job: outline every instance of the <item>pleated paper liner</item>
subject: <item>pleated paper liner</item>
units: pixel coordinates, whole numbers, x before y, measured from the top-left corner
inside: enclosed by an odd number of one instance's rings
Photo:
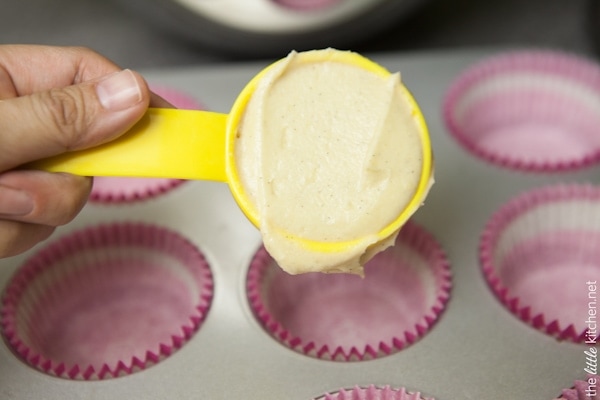
[[[185,183],[186,180],[162,178],[137,178],[115,177],[95,177],[90,197],[90,202],[108,204],[136,202],[152,198],[167,193]],[[202,109],[203,107],[192,97],[181,91],[164,86],[151,86],[151,90],[178,108],[183,109]]]
[[[502,53],[486,58],[467,69],[452,82],[445,95],[443,107],[444,120],[449,131],[464,148],[486,162],[520,171],[555,172],[579,169],[600,162],[600,66],[595,62],[573,54],[547,50],[522,50]]]
[[[590,330],[588,310],[588,302],[597,300],[590,297],[589,284],[600,277],[600,187],[589,184],[557,184],[530,190],[512,199],[495,212],[486,225],[480,240],[480,260],[483,273],[491,289],[506,308],[521,320],[556,339],[582,343],[596,338],[599,332]]]
[[[594,374],[589,374],[586,380],[576,380],[572,388],[563,389],[560,396],[553,400],[600,400],[600,375]]]
[[[111,378],[130,374],[158,363],[183,346],[202,325],[212,300],[213,286],[211,270],[204,256],[194,244],[179,234],[158,226],[141,223],[122,222],[89,227],[58,239],[34,255],[19,268],[9,282],[3,295],[0,314],[0,324],[4,338],[16,355],[29,365],[50,375],[69,379],[92,380]]]
[[[417,341],[431,329],[444,309],[449,298],[451,283],[450,267],[444,252],[431,234],[416,224],[409,221],[397,236],[396,245],[378,254],[366,264],[364,278],[355,275],[311,273],[298,275],[290,275],[284,272],[261,246],[251,261],[247,277],[247,294],[251,308],[259,322],[275,339],[297,352],[316,358],[339,361],[356,361],[372,359],[395,353]]]
[[[348,389],[341,389],[338,391],[332,393],[328,393],[315,399],[316,400],[435,400],[434,398],[422,396],[419,392],[412,392],[404,388],[393,388],[390,386],[379,387],[374,385],[370,385],[366,387],[355,386],[355,387]]]

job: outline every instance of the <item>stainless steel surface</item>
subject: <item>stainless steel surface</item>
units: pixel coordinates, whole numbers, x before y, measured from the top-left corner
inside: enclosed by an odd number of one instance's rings
[[[293,352],[274,341],[254,319],[245,298],[244,281],[248,260],[259,244],[260,236],[238,209],[225,184],[206,182],[190,182],[161,197],[137,205],[103,206],[89,204],[74,222],[60,229],[55,236],[101,221],[128,220],[150,221],[180,231],[209,255],[215,280],[215,297],[206,321],[194,337],[180,351],[151,368],[122,378],[91,382],[72,381],[51,377],[32,369],[14,356],[4,343],[0,343],[0,399],[111,399],[280,399],[305,400],[342,387],[370,384],[404,386],[440,400],[463,399],[503,400],[508,399],[550,400],[582,374],[585,363],[584,347],[570,343],[561,343],[522,323],[500,305],[486,285],[477,263],[477,246],[480,232],[487,219],[503,202],[526,189],[557,181],[600,181],[600,168],[595,168],[577,173],[548,176],[523,174],[490,166],[468,154],[449,137],[442,123],[440,105],[445,88],[461,70],[490,52],[462,52],[410,53],[403,56],[373,54],[369,56],[391,70],[400,72],[422,108],[430,128],[436,159],[436,183],[424,206],[414,218],[433,233],[447,252],[451,263],[454,285],[448,307],[433,330],[412,346],[394,355],[371,361],[343,363],[318,360]],[[149,82],[176,88],[194,96],[211,110],[227,112],[240,89],[265,64],[249,63],[240,65],[146,71]],[[11,274],[27,255],[0,261],[0,287],[4,286]]]

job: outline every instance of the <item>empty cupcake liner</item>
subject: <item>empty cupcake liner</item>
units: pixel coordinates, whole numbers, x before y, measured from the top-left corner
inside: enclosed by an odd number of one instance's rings
[[[186,182],[185,180],[162,178],[140,178],[118,177],[94,177],[94,181],[92,190],[90,194],[89,200],[94,203],[112,204],[121,203],[128,203],[150,199],[166,193]]]
[[[183,346],[194,334],[201,325],[209,309],[213,293],[213,283],[210,268],[202,253],[189,241],[176,233],[153,225],[123,222],[96,226],[75,232],[56,241],[35,254],[19,268],[9,282],[3,296],[0,313],[0,328],[5,339],[14,352],[29,365],[51,375],[68,379],[87,380],[103,379],[130,374],[156,364]]]
[[[152,92],[158,95],[176,107],[180,109],[203,109],[204,107],[193,97],[183,91],[166,86],[150,84],[150,88]]]
[[[469,68],[456,78],[447,91],[444,99],[443,114],[448,130],[461,145],[476,156],[493,164],[522,171],[551,172],[573,170],[598,163],[600,158],[600,66],[582,57],[560,52],[544,50],[507,52],[487,58]]]
[[[95,177],[90,197],[90,201],[96,203],[126,203],[144,200],[164,194],[174,189],[187,181],[179,179],[157,178],[139,178],[117,177]],[[151,86],[152,91],[165,99],[178,108],[185,109],[202,109],[203,107],[193,98],[184,93],[174,89],[162,86],[159,87]]]
[[[483,273],[491,289],[506,308],[523,321],[537,329],[558,339],[582,343],[597,338],[597,331],[592,331],[589,309],[597,301],[597,294],[590,285],[600,277],[600,187],[587,184],[560,184],[534,189],[515,197],[497,211],[486,224],[480,243],[480,260]]]
[[[562,394],[554,400],[600,400],[600,376],[589,374],[586,380],[577,380],[571,388],[562,390]]]
[[[442,313],[449,298],[451,283],[450,267],[444,252],[432,236],[419,226],[409,221],[403,228],[397,237],[395,245],[378,254],[365,265],[365,278],[349,274],[333,274],[311,273],[290,276],[280,268],[263,247],[258,250],[251,261],[246,281],[247,293],[251,309],[262,326],[277,340],[295,351],[315,358],[339,361],[361,361],[392,354],[415,342],[429,331]]]
[[[315,399],[316,400],[436,400],[430,397],[424,397],[418,392],[413,392],[409,391],[405,388],[401,388],[395,389],[388,385],[381,387],[370,385],[366,387],[355,386],[355,387],[348,389],[342,389],[332,393],[328,393]]]

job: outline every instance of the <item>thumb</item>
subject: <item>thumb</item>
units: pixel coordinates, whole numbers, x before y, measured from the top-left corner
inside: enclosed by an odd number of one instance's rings
[[[79,84],[0,101],[0,172],[28,162],[73,150],[88,148],[111,140],[121,135],[134,125],[142,116],[147,108],[150,100],[150,92],[143,78],[138,74],[129,70],[122,70],[97,79]]]

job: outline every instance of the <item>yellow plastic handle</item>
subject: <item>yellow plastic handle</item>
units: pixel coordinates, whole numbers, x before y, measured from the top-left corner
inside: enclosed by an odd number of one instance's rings
[[[235,161],[238,128],[243,118],[246,106],[260,81],[270,70],[286,59],[282,59],[262,70],[246,85],[236,100],[229,114],[192,110],[160,109],[149,109],[143,118],[128,132],[119,138],[103,145],[86,150],[67,153],[32,163],[27,167],[54,172],[65,172],[86,176],[113,176],[171,178],[220,181],[228,184],[238,205],[251,222],[260,228],[260,218],[256,205],[246,192]],[[422,203],[432,182],[433,160],[428,130],[423,116],[416,102],[408,89],[402,87],[413,111],[421,136],[423,163],[418,187],[406,208],[387,226],[377,233],[378,239],[385,239],[398,230]],[[385,68],[356,53],[339,51],[314,51],[303,53],[303,62],[339,62],[357,66],[385,78],[391,74]],[[320,242],[286,233],[290,241],[298,242],[303,247],[317,253],[336,253],[355,247],[364,240],[373,241],[370,237],[338,242]]]
[[[116,176],[170,178],[219,181],[227,182],[225,156],[227,114],[204,111],[150,108],[139,122],[129,131],[119,138],[106,144],[85,150],[66,153],[32,163],[28,167],[54,172],[66,172],[84,176]]]

